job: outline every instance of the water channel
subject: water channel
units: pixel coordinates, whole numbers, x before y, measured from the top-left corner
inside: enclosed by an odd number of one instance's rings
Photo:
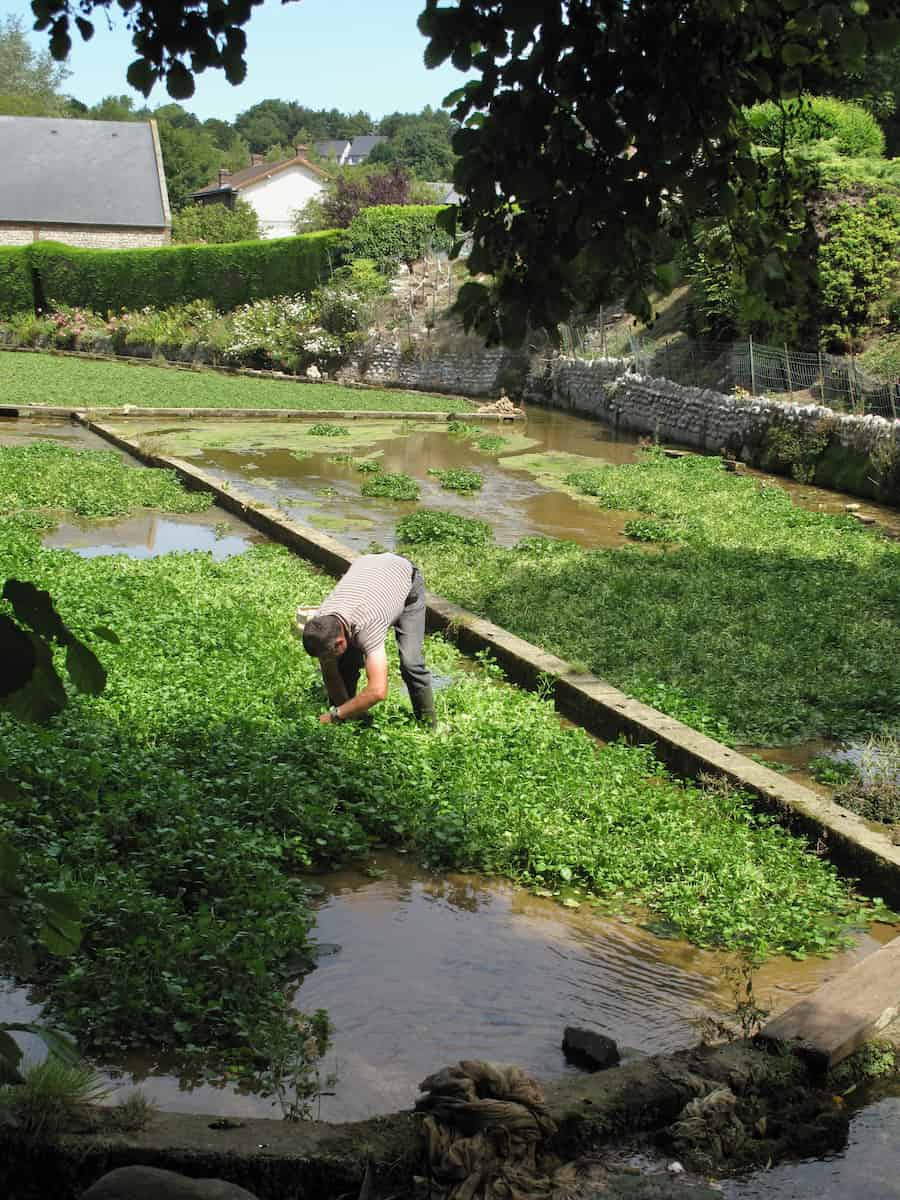
[[[402,856],[383,852],[367,863],[322,878],[315,937],[329,951],[293,993],[292,1002],[304,1012],[326,1007],[337,1032],[324,1070],[338,1074],[333,1096],[321,1098],[322,1119],[354,1119],[409,1106],[424,1075],[463,1056],[512,1061],[546,1079],[570,1070],[559,1049],[565,1024],[584,1024],[616,1038],[626,1059],[695,1043],[702,1018],[727,1011],[734,1003],[725,957],[657,936],[634,921],[602,917],[588,907],[573,911],[500,881],[464,874],[434,876]],[[573,538],[586,547],[621,546],[627,513],[608,512],[559,488],[559,474],[580,462],[630,463],[639,455],[638,441],[573,416],[534,411],[526,424],[496,429],[509,442],[498,459],[433,425],[351,422],[347,438],[311,440],[295,422],[121,421],[122,432],[196,464],[295,517],[329,530],[359,550],[374,541],[392,547],[394,525],[411,504],[358,500],[361,477],[350,462],[334,462],[336,453],[377,454],[385,471],[409,473],[421,483],[421,504],[490,517],[499,543],[510,544],[528,534]],[[726,1195],[737,1198],[896,1196],[900,1152],[885,1132],[900,1114],[900,1088],[860,1108],[846,1152],[832,1160],[789,1166],[726,1185]],[[65,522],[45,542],[86,555],[122,553],[147,557],[172,551],[207,550],[217,557],[241,552],[260,538],[232,516],[215,513],[180,517],[147,512],[117,521]],[[217,1087],[186,1078],[178,1064],[135,1055],[103,1067],[117,1084],[137,1084],[164,1109],[244,1116],[278,1116],[268,1101],[233,1086]],[[755,977],[756,996],[775,1013],[897,934],[891,926],[875,925],[847,952],[828,960],[770,962]],[[109,448],[99,438],[67,422],[0,422],[0,444],[49,437],[78,447]],[[479,469],[486,481],[476,503],[442,489],[427,469]],[[800,505],[827,512],[844,512],[847,496],[778,479]],[[0,1014],[6,1019],[34,1019],[41,1005],[22,988],[0,992]],[[863,506],[888,531],[900,536],[900,513],[868,503]],[[771,752],[800,773],[816,747]],[[872,1191],[861,1185],[869,1171]]]

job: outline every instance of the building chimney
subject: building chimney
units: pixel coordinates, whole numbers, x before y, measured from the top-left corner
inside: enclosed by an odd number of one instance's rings
[[[295,154],[297,157],[301,157],[305,155],[308,150],[308,145],[304,144],[295,144],[294,148],[295,150]]]
[[[220,187],[224,186],[226,180],[230,178],[231,174],[230,169],[222,167],[218,172],[218,179]]]
[[[256,166],[262,164],[264,160],[264,155],[261,153],[251,153],[251,165]]]

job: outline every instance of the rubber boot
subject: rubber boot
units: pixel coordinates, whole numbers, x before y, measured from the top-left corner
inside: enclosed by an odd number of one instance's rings
[[[417,697],[418,704],[414,706],[414,715],[418,724],[424,727],[432,729],[436,728],[437,723],[432,690],[430,686]]]

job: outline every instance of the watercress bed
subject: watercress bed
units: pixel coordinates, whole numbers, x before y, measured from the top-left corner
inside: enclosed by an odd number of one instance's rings
[[[0,830],[17,848],[29,890],[63,888],[76,894],[83,912],[83,942],[71,959],[43,959],[52,1010],[89,1046],[115,1051],[137,1042],[183,1048],[238,1047],[262,1057],[283,1033],[284,981],[302,967],[312,917],[302,870],[364,858],[375,841],[415,850],[436,867],[478,868],[609,908],[639,902],[698,945],[743,948],[754,954],[829,952],[844,941],[847,929],[876,911],[855,898],[833,869],[727,789],[706,790],[671,779],[647,749],[597,745],[582,731],[561,727],[549,700],[498,684],[491,664],[463,673],[453,648],[432,638],[425,654],[432,667],[457,678],[439,697],[440,737],[414,725],[396,677],[371,726],[321,726],[317,668],[290,631],[294,607],[320,602],[333,582],[279,547],[262,546],[219,563],[199,552],[143,560],[112,556],[89,559],[41,547],[36,529],[47,525],[44,506],[103,512],[92,472],[102,465],[109,511],[119,512],[136,475],[156,483],[176,506],[170,475],[128,468],[107,454],[38,445],[3,451],[4,478],[20,478],[23,490],[4,489],[0,519],[0,578],[16,575],[50,591],[66,624],[95,647],[109,673],[106,691],[98,697],[75,696],[62,714],[41,728],[0,719]],[[95,641],[98,625],[114,630],[119,644]],[[42,472],[47,477],[35,496],[24,485]],[[475,542],[479,526],[459,526]],[[183,493],[185,509],[198,497]]]
[[[326,382],[314,383],[288,382],[231,375],[208,369],[187,371],[148,366],[57,357],[36,353],[0,353],[0,389],[5,405],[45,404],[75,409],[115,406],[179,408],[238,408],[376,411],[447,411],[447,397],[372,388],[353,389]]]
[[[414,549],[433,590],[571,661],[582,664],[630,694],[723,741],[775,745],[812,736],[843,737],[897,729],[900,724],[900,544],[877,535],[848,517],[826,515],[797,507],[786,490],[771,482],[726,473],[716,457],[691,456],[673,460],[651,450],[635,465],[601,466],[568,475],[567,486],[609,508],[646,514],[625,523],[634,546],[589,551],[572,542],[529,536],[510,549],[446,537],[431,546],[417,536]]]

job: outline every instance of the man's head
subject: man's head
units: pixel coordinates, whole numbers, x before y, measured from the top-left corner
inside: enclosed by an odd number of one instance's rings
[[[345,627],[338,616],[331,614],[312,617],[307,621],[303,630],[302,640],[304,648],[308,654],[316,658],[338,657],[344,653],[348,645]]]

